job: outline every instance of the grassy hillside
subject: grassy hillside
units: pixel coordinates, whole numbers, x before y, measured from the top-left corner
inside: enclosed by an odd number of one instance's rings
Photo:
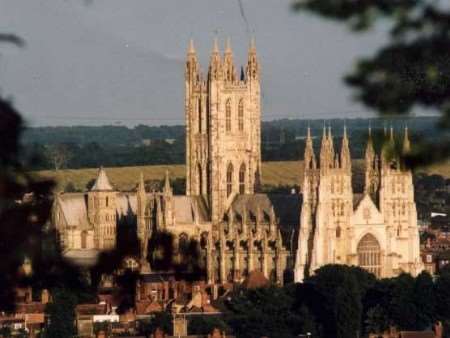
[[[135,187],[139,177],[140,172],[142,171],[146,180],[159,179],[163,179],[166,170],[168,169],[172,178],[181,178],[185,176],[185,165],[152,165],[150,166],[117,167],[111,168],[105,168],[111,183],[121,190],[130,190]],[[284,161],[282,162],[267,162],[263,163],[262,172],[262,184],[277,186],[280,185],[292,185],[299,184],[301,173],[301,161]],[[57,184],[57,190],[62,190],[71,181],[77,189],[84,190],[88,182],[96,177],[98,169],[91,169],[61,170],[57,172],[53,171],[42,171],[36,172],[37,176],[50,177],[56,180]],[[435,165],[425,170],[423,169],[418,171],[424,171],[430,174],[438,174],[446,177],[450,177],[450,162]],[[356,160],[353,164],[355,171],[361,173],[363,163],[362,160]]]

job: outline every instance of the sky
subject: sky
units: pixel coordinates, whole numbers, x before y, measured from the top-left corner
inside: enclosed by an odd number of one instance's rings
[[[237,0],[6,0],[0,0],[0,32],[16,33],[26,41],[25,48],[0,45],[0,89],[3,95],[10,97],[31,126],[121,124],[130,126],[138,124],[155,125],[184,124],[184,61],[189,40],[193,38],[203,69],[206,70],[214,36],[218,37],[222,50],[226,38],[230,36],[236,62],[239,67],[245,63],[250,36],[254,36],[262,70],[262,103],[263,119],[298,118],[312,119],[364,117],[373,116],[372,112],[352,99],[355,93],[342,82],[343,76],[350,71],[359,57],[372,55],[386,39],[385,29],[379,27],[371,33],[353,34],[343,25],[322,19],[307,13],[299,14],[290,10],[290,0],[241,0],[243,12]]]

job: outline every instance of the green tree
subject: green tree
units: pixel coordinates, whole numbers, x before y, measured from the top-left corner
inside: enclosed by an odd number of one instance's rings
[[[298,329],[299,317],[297,311],[293,311],[293,298],[286,294],[284,289],[276,287],[243,290],[232,298],[227,304],[227,311],[226,322],[232,329],[236,336],[245,338],[260,337],[264,336],[273,337],[294,337],[299,334]]]
[[[351,74],[346,77],[346,82],[357,90],[357,99],[372,108],[383,114],[403,114],[419,107],[441,112],[442,117],[440,125],[443,129],[435,143],[423,142],[421,148],[410,157],[410,164],[426,163],[444,159],[450,155],[450,134],[444,131],[450,127],[450,10],[445,2],[422,0],[402,0],[398,1],[374,0],[357,1],[351,0],[295,0],[294,9],[305,11],[348,24],[353,31],[362,32],[374,27],[376,22],[381,22],[390,28],[390,40],[373,56],[359,60],[356,67]]]
[[[375,279],[374,276],[359,268],[351,267],[343,265],[326,265],[316,270],[314,275],[306,280],[307,283],[311,283],[315,289],[323,298],[321,306],[321,312],[315,316],[323,324],[324,334],[327,337],[355,337],[359,334],[362,320],[362,297]]]
[[[366,323],[365,331],[368,333],[382,333],[389,328],[389,319],[387,314],[383,307],[376,305],[368,310],[366,316],[365,325]]]
[[[76,334],[75,323],[75,307],[77,303],[77,298],[69,289],[55,289],[51,291],[52,298],[52,302],[46,305],[46,313],[49,317],[49,322],[44,333],[44,338],[68,338],[72,337]]]
[[[391,299],[389,306],[390,318],[397,327],[403,330],[413,330],[416,328],[417,316],[419,310],[414,302],[415,280],[411,275],[404,273],[395,278],[394,281]]]
[[[437,316],[439,320],[446,321],[450,322],[450,305],[449,307],[450,301],[450,264],[441,269],[435,285],[436,289],[436,308]]]
[[[415,280],[414,291],[414,303],[417,309],[416,328],[418,330],[423,330],[432,325],[435,320],[436,316],[435,293],[434,284],[431,276],[428,272],[424,271],[417,276]]]

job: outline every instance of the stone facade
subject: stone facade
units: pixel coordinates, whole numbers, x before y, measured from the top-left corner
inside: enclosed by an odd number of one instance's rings
[[[302,185],[303,203],[301,213],[301,221],[295,271],[295,280],[300,281],[322,265],[333,263],[361,266],[379,277],[392,277],[404,271],[416,275],[423,269],[420,253],[416,206],[414,200],[414,190],[411,171],[406,169],[395,154],[395,143],[393,129],[389,138],[383,142],[383,148],[379,157],[375,152],[370,132],[365,155],[365,182],[364,193],[353,193],[351,163],[348,137],[345,128],[339,152],[335,152],[331,130],[324,129],[321,144],[319,160],[314,155],[312,138],[308,129],[304,161],[304,175]],[[405,129],[403,144],[403,153],[409,152],[410,146],[407,129]]]
[[[219,222],[237,194],[252,194],[260,179],[261,156],[260,147],[261,133],[260,122],[261,118],[260,95],[260,71],[254,42],[250,45],[246,69],[242,68],[238,77],[233,60],[233,53],[228,39],[223,57],[220,54],[217,40],[215,40],[207,75],[203,77],[192,40],[188,51],[185,78],[186,153],[187,170],[186,175],[187,195],[204,195],[210,207],[212,222]]]
[[[211,55],[207,76],[202,74],[193,43],[189,44],[185,73],[186,159],[186,195],[174,195],[167,172],[161,192],[146,192],[143,175],[139,179],[136,191],[120,193],[111,186],[104,170],[100,169],[94,188],[85,193],[58,194],[53,211],[53,222],[59,233],[66,255],[79,256],[88,250],[107,250],[115,247],[118,226],[135,226],[140,244],[140,253],[137,260],[143,274],[148,274],[152,270],[147,257],[149,239],[159,232],[169,232],[174,238],[174,255],[178,255],[180,247],[189,240],[195,240],[206,271],[205,279],[208,284],[223,284],[241,282],[254,271],[259,271],[271,282],[282,284],[288,279],[300,281],[322,265],[330,263],[360,265],[380,277],[392,276],[404,271],[417,274],[422,268],[411,172],[403,168],[398,159],[388,160],[389,149],[394,147],[394,136],[384,147],[380,155],[376,154],[370,136],[366,153],[366,185],[363,193],[354,193],[352,186],[352,165],[347,134],[344,130],[339,153],[335,152],[332,131],[324,128],[319,159],[314,154],[312,137],[308,129],[304,160],[304,173],[301,192],[287,195],[258,193],[261,176],[261,125],[260,68],[254,41],[250,44],[246,67],[237,75],[230,44],[227,40],[224,55],[220,54],[216,40]],[[409,151],[409,139],[405,133],[403,151]]]

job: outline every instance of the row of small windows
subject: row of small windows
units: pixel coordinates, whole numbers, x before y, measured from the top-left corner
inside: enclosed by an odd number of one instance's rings
[[[231,99],[227,99],[225,107],[226,123],[226,130],[227,132],[231,132],[232,128],[232,114]],[[244,105],[243,100],[242,98],[239,102],[238,107],[238,130],[243,132],[244,128]]]
[[[233,191],[233,186],[234,168],[232,164],[233,163],[230,163],[227,168],[227,197],[230,196]],[[240,165],[239,174],[239,193],[244,195],[245,191],[245,184],[246,168],[245,164]]]

